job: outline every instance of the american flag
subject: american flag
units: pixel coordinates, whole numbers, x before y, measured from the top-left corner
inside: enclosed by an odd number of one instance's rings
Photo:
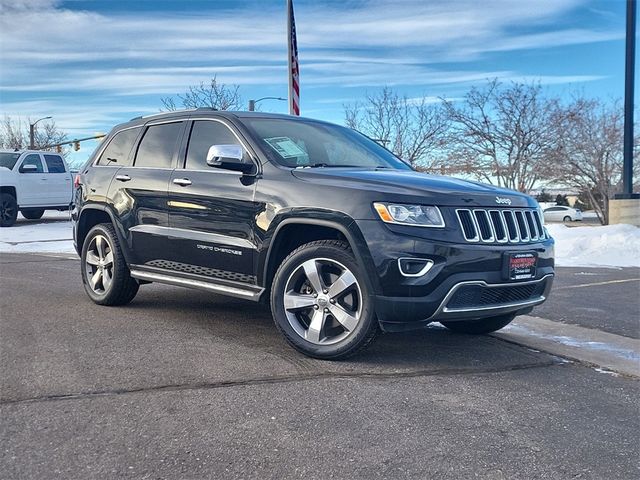
[[[287,0],[288,12],[288,48],[289,58],[288,62],[289,68],[289,114],[300,116],[299,87],[299,71],[298,54],[296,34],[293,6],[292,0]]]

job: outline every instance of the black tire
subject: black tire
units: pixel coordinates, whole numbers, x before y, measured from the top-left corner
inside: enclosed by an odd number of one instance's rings
[[[565,216],[563,219],[563,222],[566,223],[573,221],[571,220],[573,219],[569,216]]]
[[[82,247],[81,262],[81,270],[83,285],[89,297],[97,304],[112,306],[128,304],[136,295],[140,284],[132,278],[121,249],[114,227],[108,223],[95,225],[86,236]],[[102,278],[96,288],[92,287],[91,275],[97,273],[98,267],[94,269],[95,265],[87,261],[89,254],[90,247],[95,244],[97,237],[102,237],[102,243],[105,238],[109,245],[102,251],[106,252],[105,259],[111,252],[112,256],[111,268],[103,266]],[[108,285],[105,284],[105,275],[111,279]]]
[[[271,291],[271,309],[275,324],[291,346],[300,352],[310,357],[328,360],[344,359],[357,353],[370,345],[379,332],[379,325],[375,314],[371,291],[365,272],[360,267],[347,243],[334,240],[320,240],[303,245],[288,255],[276,272]],[[343,300],[337,296],[329,300],[329,296],[325,294],[333,287],[330,283],[317,301],[329,308],[318,308],[317,302],[313,307],[309,307],[309,322],[314,309],[321,314],[320,309],[327,313],[323,317],[321,330],[334,332],[345,329],[331,338],[328,333],[320,342],[336,339],[335,343],[327,344],[312,343],[301,335],[292,324],[291,316],[295,314],[285,308],[285,296],[287,285],[291,282],[294,275],[299,272],[305,262],[309,261],[328,262],[328,269],[338,264],[355,277],[355,281],[351,287],[352,303],[357,305],[353,318],[359,318],[353,328],[347,329],[332,313],[336,307],[355,307],[342,304]],[[318,295],[307,290],[305,296]],[[307,289],[311,288],[309,283],[305,283]],[[302,319],[308,313],[302,313]]]
[[[0,196],[0,227],[9,227],[15,224],[17,217],[18,211],[18,207],[16,199],[14,196],[8,193],[2,193]]]
[[[23,209],[22,211],[21,209],[21,214],[27,219],[31,220],[35,220],[39,219],[43,216],[44,212],[44,209]]]
[[[511,314],[504,315],[477,320],[441,322],[447,328],[457,333],[470,334],[487,334],[501,329],[508,325],[517,315]]]

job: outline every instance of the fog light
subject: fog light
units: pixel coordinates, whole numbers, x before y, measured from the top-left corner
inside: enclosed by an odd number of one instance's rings
[[[425,275],[432,267],[435,263],[431,260],[415,258],[399,258],[398,263],[399,269],[402,275],[406,277],[417,277]]]

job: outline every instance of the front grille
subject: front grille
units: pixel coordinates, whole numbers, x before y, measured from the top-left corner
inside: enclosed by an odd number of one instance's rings
[[[499,286],[495,287],[484,285],[464,285],[456,290],[446,305],[446,309],[462,309],[484,307],[498,306],[507,304],[520,303],[536,299],[541,297],[545,288],[546,280],[541,282],[519,285]]]
[[[457,209],[456,213],[465,239],[469,242],[500,243],[524,243],[546,239],[547,237],[538,210],[532,209]]]

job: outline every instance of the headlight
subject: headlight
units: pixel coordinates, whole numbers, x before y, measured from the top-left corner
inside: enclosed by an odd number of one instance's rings
[[[374,203],[374,207],[379,216],[384,222],[397,224],[428,227],[444,227],[445,225],[443,218],[439,209],[435,206],[396,204]]]

